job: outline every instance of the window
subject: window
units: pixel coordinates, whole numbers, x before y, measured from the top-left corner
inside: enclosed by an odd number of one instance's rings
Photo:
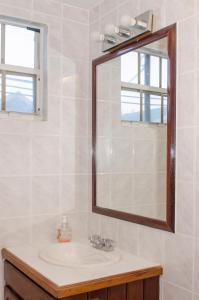
[[[127,121],[140,121],[141,118],[140,113],[141,115],[140,102],[140,95],[139,91],[123,89],[121,91],[121,99],[122,97],[121,106],[122,116],[122,120]]]
[[[130,52],[121,56],[121,119],[124,121],[142,122],[163,124],[167,123],[167,78],[168,60],[165,51],[159,51],[158,46],[150,48],[141,48],[136,51]]]
[[[46,51],[47,45],[47,26],[9,17],[0,17],[0,18],[0,109],[1,113],[21,113],[41,116],[45,118],[47,95],[47,55]]]

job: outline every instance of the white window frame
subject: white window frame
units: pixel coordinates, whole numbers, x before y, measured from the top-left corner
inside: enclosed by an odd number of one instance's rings
[[[1,30],[1,47],[0,68],[0,73],[3,74],[4,73],[22,76],[31,76],[36,78],[35,83],[35,112],[31,113],[19,112],[7,112],[5,109],[6,105],[6,101],[5,82],[3,84],[3,75],[2,78],[2,105],[0,113],[0,116],[20,115],[31,116],[39,118],[46,120],[47,118],[47,34],[48,32],[47,25],[16,18],[4,16],[0,15]],[[39,31],[39,40],[35,45],[37,49],[36,49],[35,53],[36,57],[36,66],[33,68],[5,64],[5,44],[6,43],[2,43],[3,40],[5,42],[5,25],[11,25],[24,28],[29,28],[36,31]]]

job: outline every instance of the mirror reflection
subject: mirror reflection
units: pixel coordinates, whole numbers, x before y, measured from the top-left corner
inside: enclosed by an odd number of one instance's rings
[[[96,148],[96,200],[97,206],[125,212],[161,220],[166,220],[166,200],[167,148],[167,85],[168,69],[167,36],[157,41],[108,61],[97,66],[97,80],[96,85],[97,91],[97,125]]]

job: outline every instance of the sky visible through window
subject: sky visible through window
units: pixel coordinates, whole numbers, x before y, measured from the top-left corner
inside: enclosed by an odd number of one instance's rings
[[[5,64],[15,66],[29,68],[35,68],[35,35],[38,34],[33,31],[26,28],[8,25],[5,25]],[[6,111],[11,113],[11,111],[15,112],[34,113],[35,109],[35,97],[34,93],[35,89],[35,79],[33,76],[29,76],[24,73],[10,72],[6,72],[5,76],[6,104]],[[0,88],[2,92],[2,76],[2,74],[0,80]]]

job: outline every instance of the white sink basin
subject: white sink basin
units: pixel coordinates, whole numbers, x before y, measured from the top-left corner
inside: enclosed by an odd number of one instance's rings
[[[69,242],[71,243],[59,244],[53,244],[44,249],[39,253],[39,257],[45,261],[54,264],[63,266],[74,267],[86,267],[103,266],[107,265],[112,264],[120,260],[120,255],[116,251],[110,252],[106,252],[93,248],[89,245],[84,244],[75,242]]]

